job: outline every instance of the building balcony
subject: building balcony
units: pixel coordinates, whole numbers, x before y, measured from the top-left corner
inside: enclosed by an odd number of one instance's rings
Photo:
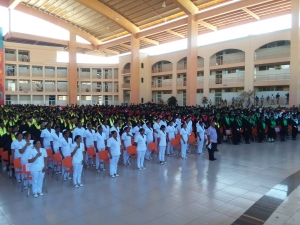
[[[55,78],[55,71],[47,71],[46,69],[45,73],[45,77],[48,78]]]
[[[186,85],[186,81],[177,81],[177,87],[185,87]]]
[[[288,50],[284,50],[286,51],[279,51],[263,53],[259,53],[255,54],[255,58],[254,59],[255,61],[262,60],[274,59],[281,58],[286,58],[290,57],[290,51]]]
[[[121,71],[121,75],[126,76],[130,76],[131,74],[131,69],[124,69],[122,70]]]
[[[157,73],[168,72],[172,72],[172,64],[163,64],[165,65],[161,65],[156,67],[152,67],[152,73]]]
[[[212,85],[216,84],[224,86],[235,84],[244,84],[244,76],[237,76],[235,77],[218,78],[210,78],[209,84],[213,84]]]
[[[130,89],[130,83],[124,83],[126,84],[122,84],[122,89]]]
[[[91,76],[90,72],[80,72],[80,78],[83,79],[90,79],[91,78],[90,74]]]
[[[264,82],[279,82],[283,84],[290,83],[288,82],[290,79],[290,74],[271,74],[267,75],[262,75],[254,76],[254,81],[255,83]]]
[[[13,54],[5,53],[5,60],[8,61],[16,61],[16,54]]]
[[[161,83],[154,83],[152,84],[152,88],[172,88],[172,82],[165,82]]]
[[[231,64],[244,63],[245,61],[245,57],[232,57],[232,58],[216,59],[211,59],[210,62],[210,66],[217,66]]]
[[[201,79],[197,79],[197,86],[202,86],[203,84],[203,78]]]
[[[68,77],[68,73],[67,72],[57,71],[57,78],[67,78]]]

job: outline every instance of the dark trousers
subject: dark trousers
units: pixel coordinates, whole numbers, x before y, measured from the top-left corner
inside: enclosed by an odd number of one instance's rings
[[[295,139],[296,139],[298,132],[298,128],[293,127],[292,130],[292,138]]]
[[[245,133],[245,141],[248,142],[250,141],[251,133],[252,135],[252,130],[248,128],[247,129],[244,133]]]
[[[264,140],[265,138],[265,132],[263,129],[262,131],[258,131],[258,138],[260,142]]]
[[[233,130],[233,140],[234,144],[236,144],[240,142],[240,131],[235,130],[234,132]]]
[[[268,134],[268,138],[272,138],[275,139],[276,137],[276,133],[274,128],[270,127],[269,126]]]
[[[212,143],[211,145],[211,149],[208,148],[209,158],[209,160],[213,160],[215,157],[214,158],[214,153],[216,149],[217,145],[217,143]]]

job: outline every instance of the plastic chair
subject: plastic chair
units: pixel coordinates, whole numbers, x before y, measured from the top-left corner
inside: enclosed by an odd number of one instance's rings
[[[96,159],[96,156],[94,146],[89,147],[87,149],[87,153],[89,157],[88,158],[87,166],[91,165],[89,164],[93,165],[93,161],[97,160]],[[92,164],[90,163],[91,161],[92,163]]]
[[[127,149],[129,155],[132,160],[136,159],[137,161],[137,151],[136,146],[129,146]]]
[[[154,155],[157,148],[157,146],[156,142],[150,142],[149,144],[148,142],[148,147],[151,152],[151,155],[154,151]]]
[[[14,172],[15,171],[14,174],[22,175],[22,167],[21,162],[21,158],[16,158],[18,159],[13,160],[13,167],[10,168],[14,168]],[[12,177],[13,183],[14,186],[14,177]],[[22,176],[21,177],[21,182],[22,180]],[[17,169],[18,169],[20,170],[15,170]]]
[[[55,172],[55,168],[56,168],[60,167],[60,171],[61,173],[62,161],[61,155],[58,151],[58,153],[55,153],[53,156],[53,164],[52,177],[54,176]],[[56,176],[57,178],[58,181],[58,176]]]
[[[51,148],[50,149],[46,149],[47,155],[47,162],[50,163],[48,162],[52,163],[52,169],[54,167],[53,154],[53,152]],[[49,174],[49,169],[48,171],[48,176]]]
[[[227,130],[225,131],[226,133],[227,138],[229,138],[231,144],[232,144],[232,140],[233,136],[232,133],[232,129]]]
[[[179,133],[175,135],[175,139],[176,139],[180,140],[181,138],[181,137],[180,133]]]
[[[72,161],[72,157],[67,157],[62,160],[62,165],[65,169],[63,174],[62,175],[62,184],[63,182],[63,178],[66,173],[71,174],[73,174],[74,170],[73,169]]]
[[[30,180],[32,180],[32,178],[29,170],[28,172],[26,169],[26,164],[22,166],[22,172],[24,176],[22,188],[21,192],[23,192],[24,188],[25,187],[27,188],[27,192],[26,197],[30,196],[29,195],[29,190],[31,186],[29,183]],[[24,185],[24,181],[27,181],[27,185],[25,186]]]
[[[257,127],[254,127],[252,130],[252,135],[255,142],[256,140],[256,138],[258,135]]]
[[[98,157],[100,160],[100,164],[104,165],[103,166],[104,169],[105,167],[105,165],[109,165],[110,164],[110,160],[109,153],[107,150],[102,150],[104,151],[99,151],[98,153]],[[103,169],[102,172],[103,170],[103,178],[105,177],[105,173]]]
[[[177,158],[179,158],[181,149],[180,143],[180,139],[175,139],[177,138],[171,140],[171,144],[176,152],[177,152]]]
[[[196,139],[194,135],[192,133],[192,135],[188,137],[188,141],[191,146],[192,146],[194,151],[196,152],[197,144],[198,146]]]

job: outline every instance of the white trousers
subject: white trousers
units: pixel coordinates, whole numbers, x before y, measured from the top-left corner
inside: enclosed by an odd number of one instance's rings
[[[16,180],[20,180],[24,178],[23,177],[22,174],[17,174],[17,170],[19,172],[23,170],[19,168],[15,168],[15,176]]]
[[[173,146],[171,144],[171,140],[175,139],[173,138],[171,139],[169,139],[169,141],[167,145],[167,154],[169,154],[173,153],[174,149],[173,151]]]
[[[87,150],[85,153],[85,162],[87,166],[88,164],[89,158],[93,158],[92,157],[88,155]],[[94,164],[93,159],[91,165],[93,165]],[[92,146],[87,146],[87,148],[91,147]],[[96,156],[96,158],[97,158],[97,157]]]
[[[63,178],[68,178],[69,177],[69,173],[65,173],[65,168],[66,167],[62,166],[62,170]],[[65,156],[65,158],[69,157],[71,156]],[[68,168],[66,169],[70,169],[72,168]]]
[[[30,171],[32,178],[32,193],[35,194],[42,193],[43,181],[45,173],[41,171]]]
[[[99,159],[98,154],[96,151],[96,150],[95,148],[96,160],[96,170],[97,168],[98,170],[100,165],[102,170],[104,167],[104,165],[99,163],[103,160],[101,160]],[[102,151],[106,149],[104,149],[99,149],[99,151]]]
[[[187,142],[184,143],[182,140],[183,139],[180,140],[181,144],[181,157],[186,157],[187,146]]]
[[[145,159],[151,159],[151,152],[153,152],[149,149],[148,144],[152,142],[147,142],[147,149],[145,155]]]
[[[129,161],[129,155],[127,149],[129,147],[125,147],[125,150],[123,150],[123,163],[126,165]]]
[[[159,161],[165,161],[165,154],[166,146],[159,146]]]
[[[137,166],[138,168],[142,168],[144,167],[144,163],[145,155],[146,151],[137,151],[138,156],[137,157]]]
[[[119,158],[121,156],[113,156],[110,160],[110,175],[118,174],[117,173],[117,169]]]
[[[81,178],[83,167],[82,163],[73,163],[73,171],[74,169],[73,175],[73,179],[74,185],[79,184],[81,184]]]
[[[202,153],[203,152],[204,138],[202,138],[200,142],[199,137],[197,137],[198,147],[198,153]]]

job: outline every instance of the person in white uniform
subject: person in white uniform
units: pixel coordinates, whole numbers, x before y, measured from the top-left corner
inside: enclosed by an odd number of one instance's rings
[[[41,141],[37,140],[33,141],[34,148],[31,148],[28,158],[28,163],[30,163],[30,171],[32,178],[32,192],[35,198],[39,196],[43,196],[44,195],[42,191],[43,183],[43,181],[46,169],[47,161],[47,155],[46,151],[41,145]]]
[[[106,144],[106,139],[107,141],[106,135],[107,134],[103,132],[103,130],[102,126],[99,125],[98,127],[98,131],[94,134],[94,142],[96,157],[96,166],[97,172],[101,172],[99,170],[99,165],[101,165],[101,170],[105,170],[104,165],[102,164],[100,164],[100,160],[98,156],[98,152],[101,151],[105,150]]]
[[[46,124],[46,128],[42,130],[40,137],[41,139],[42,147],[45,149],[49,149],[51,148],[51,144],[50,144],[52,133],[54,133],[53,129],[51,129],[51,125],[52,124],[48,123]]]
[[[137,160],[137,166],[139,170],[141,170],[145,169],[144,164],[145,155],[147,147],[146,143],[147,141],[147,139],[145,133],[144,135],[145,131],[142,127],[139,131],[139,132],[140,133],[135,135],[135,140],[134,140],[137,147],[137,155],[138,153]]]
[[[72,134],[73,140],[73,142],[75,138],[77,135],[81,135],[79,136],[83,137],[84,131],[85,133],[85,128],[82,127],[82,122],[78,122],[77,125],[77,126],[74,130]],[[82,143],[83,143],[83,139],[82,139]]]
[[[139,121],[138,121],[136,126],[133,128],[132,133],[135,135],[133,136],[140,134],[140,132],[139,132],[141,128],[144,128],[141,126],[141,122]]]
[[[171,121],[167,127],[166,130],[168,136],[168,140],[169,140],[167,144],[167,155],[170,156],[172,154],[174,154],[173,150],[173,146],[171,144],[171,140],[175,139],[175,134],[177,131],[175,127],[174,126],[173,122]]]
[[[22,151],[23,148],[26,144],[25,140],[23,140],[23,134],[21,133],[17,133],[16,137],[18,138],[12,142],[11,147],[11,155],[12,155],[14,160],[21,158],[22,154],[21,155],[20,150]],[[18,183],[20,183],[22,178],[21,174],[19,174],[15,173],[15,176]],[[15,171],[18,172],[22,171],[22,169],[16,168],[15,167]]]
[[[153,130],[151,126],[151,122],[147,122],[146,125],[147,126],[143,129],[145,129],[145,133],[147,142],[147,150],[145,155],[145,159],[148,160],[152,160],[151,153],[152,151],[149,149],[148,144],[152,142],[153,142],[154,138],[153,137]]]
[[[83,137],[84,146],[86,153],[85,161],[87,166],[88,167],[89,167],[88,163],[89,159],[91,156],[88,155],[87,150],[90,147],[94,146],[94,138],[95,132],[92,128],[92,124],[90,123],[87,124],[87,129],[83,132],[83,136],[80,137]],[[92,161],[92,166],[94,166],[93,162]]]
[[[105,134],[106,138],[106,141],[110,136],[110,128],[108,124],[107,126],[107,120],[104,120],[103,122],[102,129]]]
[[[53,154],[57,153],[59,152],[60,144],[60,139],[64,138],[63,137],[62,133],[60,131],[60,127],[58,126],[55,127],[55,132],[51,133],[50,142],[51,147]],[[55,169],[55,174],[61,173],[60,172],[60,166],[56,166]]]
[[[110,174],[111,178],[119,177],[117,170],[118,163],[121,152],[120,146],[121,144],[120,139],[116,131],[112,131],[111,133],[111,137],[107,140],[107,146],[110,156]]]
[[[160,129],[161,125],[160,127],[160,119],[158,119],[160,118],[156,119],[156,121],[153,126],[154,140],[158,147],[158,136]]]
[[[25,140],[24,145],[19,151],[22,156],[21,157],[21,162],[22,166],[28,164],[29,154],[33,147],[33,140],[31,140],[31,134],[29,132],[25,132],[24,134],[23,132],[24,142]],[[26,187],[25,182],[29,182],[27,183],[32,184],[32,180],[26,181],[24,179],[24,183],[25,189],[27,189],[27,185]]]
[[[131,127],[125,127],[124,129],[125,133],[124,131],[121,137],[121,140],[124,147],[123,154],[123,162],[125,166],[129,165],[130,164],[129,159],[129,157],[128,150],[127,150],[129,146],[132,146],[132,142],[131,140],[133,139],[133,135],[130,133]]]
[[[78,135],[74,137],[74,141],[75,141],[72,145],[71,150],[72,162],[74,171],[73,172],[73,179],[74,187],[76,188],[85,186],[81,183],[81,179],[84,161],[84,156],[85,152],[84,145],[82,142],[82,137]]]
[[[186,121],[186,123],[187,127],[186,127],[188,131],[188,137],[191,135],[192,131],[192,121],[190,116],[189,116]],[[186,146],[187,152],[189,152],[189,145],[188,140]]]
[[[115,121],[114,124],[114,126],[110,128],[110,138],[112,135],[112,131],[116,131],[118,137],[120,140],[120,130],[118,121]]]
[[[203,150],[205,131],[204,123],[203,121],[199,121],[196,126],[197,131],[197,135],[198,149],[198,155],[203,155]]]
[[[71,156],[71,152],[72,140],[69,136],[70,135],[69,131],[65,130],[63,132],[63,138],[60,139],[60,146],[59,150],[61,154],[62,158],[63,159]],[[63,175],[64,174],[63,180],[72,179],[70,178],[68,173],[64,173],[65,170],[63,166],[62,171]]]
[[[177,128],[177,132],[179,132],[181,128],[182,121],[181,120],[180,115],[177,115],[176,122]]]
[[[159,143],[159,161],[161,165],[165,164],[166,163],[165,160],[165,152],[168,140],[166,139],[168,139],[167,134],[165,130],[166,130],[166,127],[163,125],[162,125],[159,132],[158,131]]]
[[[186,158],[187,145],[189,132],[187,128],[187,124],[185,122],[182,126],[181,130],[180,131],[180,135],[181,139],[180,137],[181,149],[181,155],[182,159],[186,159],[187,157]]]
[[[163,117],[160,121],[160,128],[163,124],[166,128],[167,126],[167,122],[165,117]]]

